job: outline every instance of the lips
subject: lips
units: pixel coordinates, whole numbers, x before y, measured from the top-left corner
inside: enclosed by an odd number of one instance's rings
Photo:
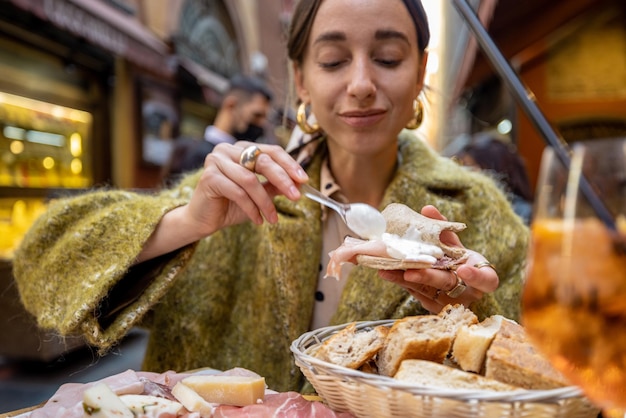
[[[354,127],[368,127],[374,125],[384,118],[387,113],[383,110],[370,110],[366,111],[354,111],[344,112],[340,114],[340,118],[348,125]]]

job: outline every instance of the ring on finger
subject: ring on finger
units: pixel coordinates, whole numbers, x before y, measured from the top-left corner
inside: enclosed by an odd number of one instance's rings
[[[446,292],[446,295],[452,298],[457,298],[465,291],[467,287],[464,281],[460,278],[455,270],[451,270],[449,271],[453,274],[457,281],[455,287],[450,290]]]
[[[258,157],[261,153],[260,148],[254,145],[246,148],[242,151],[239,161],[240,165],[253,172],[255,171],[256,162]]]
[[[484,267],[487,267],[492,269],[497,272],[495,265],[494,265],[488,261],[485,261],[475,264],[474,265],[475,268],[480,269]]]

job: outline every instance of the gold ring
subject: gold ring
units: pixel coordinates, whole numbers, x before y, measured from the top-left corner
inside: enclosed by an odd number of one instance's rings
[[[496,268],[493,264],[488,261],[485,261],[475,264],[474,265],[475,268],[479,269],[484,267],[488,267],[492,269],[497,272]]]
[[[249,170],[253,172],[255,171],[256,161],[258,157],[261,153],[259,147],[253,145],[246,148],[241,152],[239,163],[244,167]]]
[[[451,272],[455,277],[457,281],[457,282],[454,288],[449,291],[445,292],[447,293],[445,294],[451,298],[457,298],[465,291],[467,287],[465,283],[459,277],[456,271],[454,270],[450,270]]]

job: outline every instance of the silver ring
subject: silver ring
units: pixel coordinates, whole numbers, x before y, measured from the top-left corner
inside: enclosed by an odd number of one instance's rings
[[[456,271],[454,270],[450,270],[451,272],[455,277],[457,281],[457,282],[454,288],[449,291],[445,292],[447,293],[445,294],[451,298],[457,298],[465,291],[467,287],[463,280],[460,279]]]
[[[246,148],[241,152],[239,163],[244,167],[249,170],[253,172],[255,171],[256,161],[261,152],[260,148],[254,145]]]
[[[496,268],[493,264],[488,261],[485,261],[475,264],[474,265],[475,268],[480,269],[484,267],[488,267],[492,269],[497,272]]]

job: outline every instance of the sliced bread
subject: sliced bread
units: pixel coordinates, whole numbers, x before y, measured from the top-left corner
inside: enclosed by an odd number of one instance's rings
[[[504,316],[496,315],[487,318],[480,323],[463,326],[458,331],[452,347],[452,360],[463,370],[478,373],[483,371],[486,353],[500,327]]]
[[[477,317],[462,305],[448,305],[437,315],[428,315],[407,317],[396,321],[391,328],[377,359],[378,370],[381,375],[392,376],[396,373],[402,361],[406,359],[418,359],[427,360],[438,363],[443,363],[450,351],[456,334],[459,327],[477,322]]]
[[[528,389],[546,390],[571,385],[564,376],[554,368],[544,356],[538,352],[527,338],[523,327],[516,322],[507,319],[502,321],[500,328],[496,334],[486,354],[485,371],[485,376],[506,383]]]
[[[402,362],[397,372],[394,376],[395,379],[412,383],[423,386],[450,389],[477,389],[497,391],[510,391],[520,389],[514,386],[470,372],[466,372],[452,367],[424,360],[407,359]]]
[[[437,315],[443,319],[451,330],[456,334],[459,329],[464,326],[478,323],[478,318],[473,312],[461,304],[454,304],[456,305],[447,304]]]
[[[355,323],[351,323],[340,331],[324,341],[316,353],[315,357],[334,364],[353,369],[358,369],[371,360],[379,351],[382,347],[389,328],[386,326],[379,326],[372,328],[365,328],[361,330],[357,330]]]

